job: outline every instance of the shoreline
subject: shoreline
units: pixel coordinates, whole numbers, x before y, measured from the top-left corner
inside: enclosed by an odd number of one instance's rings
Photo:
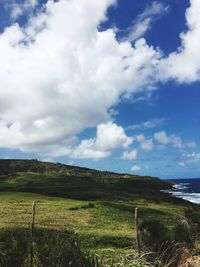
[[[186,192],[183,190],[187,190],[190,183],[177,183],[172,186],[172,189],[162,190],[161,191],[165,193],[168,193],[175,197],[188,201],[191,203],[196,204],[200,204],[200,192]]]

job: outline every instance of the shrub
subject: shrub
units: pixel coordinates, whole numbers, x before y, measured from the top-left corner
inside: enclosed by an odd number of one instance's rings
[[[182,219],[184,220],[179,221],[177,225],[175,225],[174,230],[174,237],[175,241],[180,242],[184,242],[186,244],[191,244],[192,240],[192,231],[191,226],[186,219]]]
[[[88,203],[88,204],[80,206],[72,207],[68,208],[68,210],[73,211],[79,210],[82,209],[90,209],[95,207],[96,206],[92,203]]]
[[[22,267],[28,259],[28,231],[25,229],[11,229],[13,230],[8,229],[4,229],[0,231],[0,266],[3,267],[12,267],[10,266]]]
[[[155,250],[159,249],[162,245],[162,244],[168,240],[170,240],[169,236],[169,232],[168,230],[160,221],[151,219],[153,220],[144,220],[141,224],[139,228],[140,230],[141,240],[144,245],[149,248],[155,251]]]
[[[75,267],[82,267],[87,266],[86,260],[77,243],[73,232],[66,230],[61,232],[61,231],[50,229],[36,229],[34,233],[33,244],[34,263],[34,267],[64,267],[68,266]],[[30,267],[30,247],[29,232],[25,229],[17,228],[15,229],[5,229],[0,231],[0,267]]]

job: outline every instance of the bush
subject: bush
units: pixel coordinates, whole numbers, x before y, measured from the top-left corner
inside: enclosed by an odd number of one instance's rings
[[[0,231],[0,266],[3,267],[9,267],[14,266],[19,267],[26,266],[25,264],[28,260],[28,231],[24,229],[11,229],[13,230],[8,229],[4,229]]]
[[[142,222],[139,228],[140,230],[141,240],[144,245],[149,248],[155,251],[160,248],[163,244],[165,242],[168,240],[170,240],[169,236],[169,232],[168,230],[160,221],[151,219],[153,220],[146,220]]]
[[[184,209],[185,215],[185,216],[187,220],[193,227],[194,228],[195,228],[197,233],[199,233],[200,231],[200,214],[199,207],[192,206],[194,207],[189,207]]]
[[[48,267],[64,267],[68,266],[75,267],[83,267],[87,265],[85,258],[83,254],[78,246],[73,232],[67,230],[63,231],[44,229],[36,229],[34,235],[33,241],[34,267],[41,267],[39,266]],[[30,247],[29,232],[25,229],[17,228],[15,229],[5,229],[0,231],[0,267],[30,267]]]
[[[96,206],[92,203],[88,203],[88,204],[80,206],[72,207],[68,208],[69,211],[74,211],[82,209],[90,209],[95,207]]]
[[[174,228],[174,237],[175,241],[180,242],[184,242],[184,243],[189,245],[190,243],[191,245],[192,239],[191,227],[188,223],[187,220],[183,220],[179,222]]]

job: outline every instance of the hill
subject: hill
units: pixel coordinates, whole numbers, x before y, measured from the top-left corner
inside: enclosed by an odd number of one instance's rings
[[[92,169],[66,165],[58,163],[54,163],[40,162],[36,160],[0,160],[0,191],[13,191],[38,193],[51,196],[66,197],[76,199],[88,199],[92,200],[97,199],[104,199],[118,198],[136,194],[140,194],[147,198],[149,194],[153,196],[154,190],[158,194],[165,196],[165,194],[158,192],[162,189],[166,189],[171,187],[170,183],[163,181],[159,179],[146,176],[141,176],[126,174],[121,174],[112,172],[92,170]]]

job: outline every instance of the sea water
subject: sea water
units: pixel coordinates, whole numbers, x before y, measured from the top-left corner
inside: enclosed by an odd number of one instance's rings
[[[166,191],[177,197],[189,201],[193,203],[200,204],[200,178],[195,178],[197,179],[192,178],[194,179],[172,179],[172,180],[175,184],[173,185],[173,189]]]

